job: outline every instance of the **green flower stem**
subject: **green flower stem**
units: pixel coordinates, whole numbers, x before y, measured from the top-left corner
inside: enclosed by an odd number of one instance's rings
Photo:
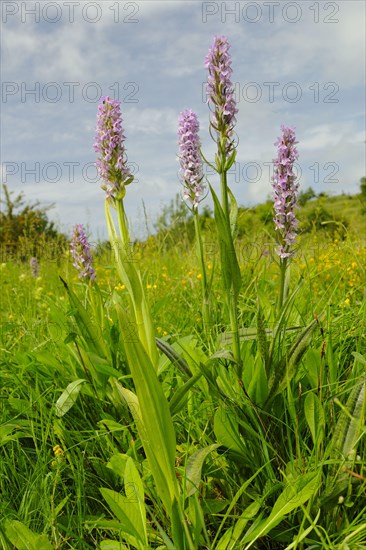
[[[288,265],[288,258],[284,258],[280,260],[280,292],[279,301],[278,314],[280,315],[283,305],[286,300],[287,296],[287,283],[286,278]]]
[[[109,230],[111,242],[115,252],[117,264],[122,281],[127,287],[131,304],[135,318],[135,322],[138,336],[156,369],[157,369],[159,359],[155,339],[155,331],[140,272],[133,264],[132,257],[129,250],[130,240],[128,229],[128,224],[122,199],[115,201],[120,235],[120,239],[118,239],[110,213],[108,204],[106,204],[107,224]],[[118,242],[122,243],[122,249],[118,250]],[[135,329],[131,327],[132,332]]]
[[[124,249],[124,254],[127,255],[128,253],[129,239],[128,224],[126,215],[124,207],[123,200],[116,200],[116,207],[118,219],[118,223],[122,240],[122,242]]]
[[[227,171],[223,171],[220,175],[221,185],[221,192],[222,206],[225,216],[226,220],[230,228],[230,217],[229,202],[227,184]],[[223,157],[222,163],[226,161]]]
[[[195,208],[194,215],[195,231],[196,233],[198,254],[200,259],[202,279],[203,303],[203,315],[204,329],[207,335],[211,325],[211,315],[210,292],[205,263],[203,245],[202,236],[199,218],[198,210]]]
[[[232,284],[229,290],[228,288],[227,302],[229,313],[232,336],[233,336],[233,355],[237,365],[238,377],[241,381],[243,368],[241,360],[238,319],[237,297]],[[228,231],[231,235],[229,200],[228,196],[227,177],[227,171],[223,170],[220,175],[221,185],[221,190],[222,206],[228,229]],[[223,152],[225,148],[221,152],[221,162],[223,166],[226,159],[224,156]]]

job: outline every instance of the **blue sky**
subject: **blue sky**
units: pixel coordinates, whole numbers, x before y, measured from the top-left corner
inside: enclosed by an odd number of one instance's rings
[[[136,173],[136,181],[127,189],[126,208],[134,234],[143,237],[145,224],[142,201],[145,205],[151,228],[160,210],[180,191],[177,158],[177,120],[181,111],[189,107],[199,114],[203,150],[208,160],[213,158],[215,146],[208,134],[209,111],[205,99],[206,72],[204,59],[216,33],[226,35],[231,45],[233,76],[239,110],[236,129],[239,141],[237,163],[230,177],[230,184],[239,204],[249,206],[264,200],[271,194],[271,162],[276,154],[274,144],[282,124],[296,127],[299,155],[298,173],[302,190],[308,187],[331,194],[358,192],[360,179],[365,173],[365,2],[349,0],[333,2],[299,0],[295,2],[277,1],[208,2],[192,1],[49,1],[19,2],[3,0],[1,7],[2,92],[1,163],[2,180],[15,192],[23,191],[28,199],[56,204],[49,214],[68,235],[75,223],[85,223],[94,238],[105,238],[104,197],[93,166],[95,155],[93,148],[97,106],[100,93],[120,99],[128,159]]]

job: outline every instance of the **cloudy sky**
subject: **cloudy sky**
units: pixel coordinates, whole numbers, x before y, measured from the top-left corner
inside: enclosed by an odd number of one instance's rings
[[[230,184],[240,204],[248,206],[265,200],[271,192],[271,162],[275,154],[274,142],[279,134],[281,124],[295,126],[300,157],[297,169],[302,189],[309,187],[332,194],[358,192],[360,179],[365,173],[365,3],[361,0],[315,1],[244,1],[238,2],[188,1],[45,1],[23,2],[3,0],[1,29],[2,79],[1,173],[3,182],[16,192],[23,191],[28,199],[56,204],[49,214],[67,234],[75,223],[87,224],[94,238],[105,238],[104,195],[96,175],[93,145],[98,101],[101,95],[109,95],[121,101],[128,159],[136,175],[136,181],[127,189],[126,208],[135,235],[143,236],[145,226],[143,202],[151,229],[159,212],[180,190],[177,158],[177,122],[180,111],[190,108],[199,114],[203,149],[207,158],[213,159],[214,145],[208,134],[209,111],[206,103],[204,59],[215,35],[226,35],[231,45],[233,76],[239,110],[236,129],[239,141],[237,163],[230,176]]]

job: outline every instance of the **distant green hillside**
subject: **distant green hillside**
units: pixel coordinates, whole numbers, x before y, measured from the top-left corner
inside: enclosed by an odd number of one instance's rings
[[[297,217],[299,221],[299,232],[305,240],[315,232],[320,236],[343,240],[350,234],[360,240],[366,242],[366,201],[364,195],[343,195],[330,197],[325,194],[321,194],[309,200],[297,209]],[[157,233],[152,238],[171,246],[185,242],[192,243],[195,235],[193,220],[188,210],[178,196],[169,206],[165,207],[155,227]],[[256,239],[266,236],[275,239],[275,232],[273,220],[273,204],[271,200],[253,207],[239,207],[238,214],[238,239]],[[216,232],[215,224],[212,211],[206,206],[201,216],[202,227],[206,236],[213,237]]]

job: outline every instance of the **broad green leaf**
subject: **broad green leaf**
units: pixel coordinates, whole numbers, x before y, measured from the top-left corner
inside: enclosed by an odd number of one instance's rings
[[[119,453],[112,456],[107,465],[108,469],[109,468],[117,475],[123,480],[125,475],[125,469],[127,460],[129,456],[121,453]]]
[[[221,444],[214,444],[197,451],[188,459],[185,475],[186,479],[186,493],[187,497],[193,495],[198,489],[199,485],[201,481],[201,473],[203,464],[207,456],[214,450],[218,448]]]
[[[217,440],[223,445],[228,448],[241,454],[245,453],[238,426],[238,422],[233,411],[229,410],[225,407],[220,406],[215,414],[214,421],[214,430]]]
[[[70,383],[62,394],[58,399],[55,405],[56,409],[56,415],[60,417],[66,414],[72,407],[75,403],[79,394],[81,387],[87,380],[83,379],[79,379],[71,383]]]
[[[184,529],[185,525],[180,514],[179,506],[177,501],[174,497],[172,504],[171,524],[172,536],[174,544],[174,550],[186,550],[187,546],[186,547],[185,542]]]
[[[321,359],[320,355],[319,350],[313,349],[308,349],[308,350],[304,359],[304,369],[306,373],[307,378],[309,381],[312,388],[317,388],[319,383],[319,376],[321,368]]]
[[[135,503],[137,509],[139,513],[139,519],[136,523],[136,527],[142,540],[147,544],[146,517],[146,511],[144,501],[144,490],[142,482],[136,467],[132,458],[128,457],[125,468],[124,477],[124,486],[126,497],[131,503]]]
[[[305,416],[311,432],[314,445],[319,444],[323,440],[324,434],[324,413],[322,405],[317,395],[313,392],[309,392],[306,396],[304,406]]]
[[[100,549],[103,550],[128,550],[129,547],[117,541],[105,539],[106,540],[101,541],[100,545]]]
[[[7,424],[0,426],[0,446],[4,445],[10,441],[14,441],[22,437],[32,437],[32,434],[29,432],[25,432],[20,430],[21,426],[17,424]]]
[[[264,403],[268,395],[268,384],[266,372],[264,362],[258,353],[254,362],[254,368],[252,377],[247,390],[249,395],[255,404],[261,405]]]
[[[138,527],[135,522],[138,521],[138,510],[136,510],[136,503],[131,501],[124,496],[112,490],[105,488],[101,488],[100,491],[103,497],[106,501],[109,507],[113,513],[121,523],[123,526],[124,532],[130,535],[142,543],[144,543],[144,539],[139,532]]]
[[[5,520],[4,525],[5,533],[7,537],[16,548],[18,550],[53,550],[53,547],[45,535],[39,535],[33,532],[26,526],[22,523],[16,520]]]
[[[366,365],[366,360],[364,356],[357,352],[352,352],[353,357],[354,355],[355,360],[359,362],[364,365]]]

